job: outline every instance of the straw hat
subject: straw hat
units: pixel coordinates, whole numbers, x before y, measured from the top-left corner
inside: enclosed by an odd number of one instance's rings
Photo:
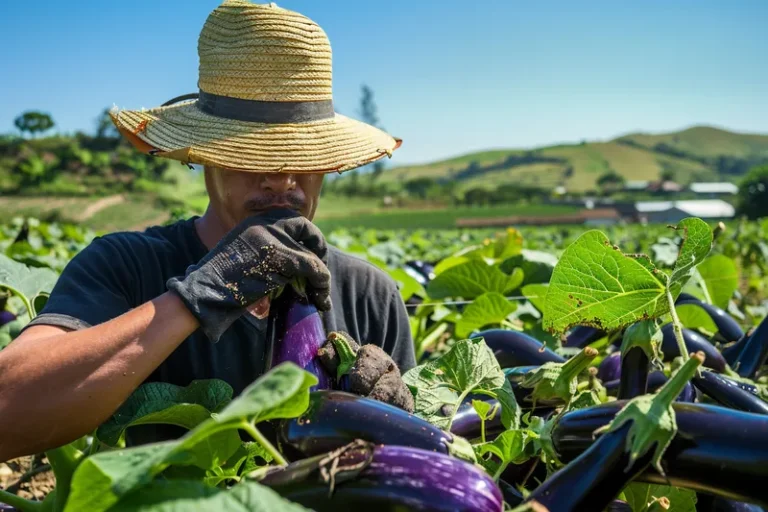
[[[150,110],[111,110],[110,116],[121,133],[142,152],[183,162],[256,172],[326,173],[350,170],[392,154],[402,141],[372,126],[335,113],[332,100],[332,57],[330,43],[324,31],[314,22],[301,14],[277,7],[274,3],[262,5],[243,0],[226,0],[208,16],[198,39],[199,70],[198,93],[182,96]],[[173,104],[176,100],[194,98]]]

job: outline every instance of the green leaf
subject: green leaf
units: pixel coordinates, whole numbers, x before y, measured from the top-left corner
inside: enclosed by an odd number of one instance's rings
[[[132,426],[146,424],[168,424],[180,426],[190,430],[207,419],[230,401],[233,393],[231,386],[222,380],[212,379],[194,381],[187,387],[177,386],[169,383],[155,382],[145,384],[139,387],[120,407],[110,419],[98,428],[96,435],[99,440],[111,446],[117,446],[126,429]]]
[[[652,484],[636,483],[630,483],[623,491],[625,497],[625,501],[629,504],[633,512],[645,512],[654,498],[667,497],[670,501],[670,511],[679,512],[696,512],[697,497],[695,491],[669,486]]]
[[[545,301],[549,286],[548,284],[527,284],[522,287],[522,293],[539,311],[543,312],[545,305]]]
[[[713,334],[719,330],[717,326],[709,314],[700,306],[696,304],[682,304],[675,307],[678,317],[683,325],[690,329],[703,329],[703,330]]]
[[[583,234],[565,250],[553,272],[543,311],[543,326],[549,330],[561,334],[576,325],[589,325],[608,331],[620,328],[641,319],[656,317],[668,312],[668,303],[665,299],[665,285],[650,261],[644,256],[627,256],[612,246],[606,236],[600,231],[592,230]]]
[[[516,310],[516,304],[506,299],[502,294],[494,292],[484,293],[471,304],[467,306],[456,325],[456,335],[460,338],[464,338],[470,335],[474,331],[486,326],[493,325],[498,325]]]
[[[678,257],[668,283],[673,298],[677,298],[683,287],[691,277],[697,265],[703,262],[709,253],[713,242],[713,234],[708,224],[699,218],[691,217],[682,220],[677,227],[677,231],[682,231],[682,243]]]
[[[427,295],[422,285],[412,276],[408,274],[405,270],[399,268],[394,270],[390,269],[386,269],[392,279],[397,283],[400,294],[403,301],[406,301],[415,294],[422,296]]]
[[[521,253],[505,260],[500,266],[501,270],[507,273],[511,273],[515,267],[521,268],[524,274],[524,284],[547,283],[550,279],[554,268],[558,261],[557,257],[547,252],[523,249]]]
[[[577,393],[577,381],[579,374],[588,367],[598,354],[598,351],[590,347],[585,347],[576,355],[563,363],[548,362],[528,372],[520,383],[520,387],[533,389],[532,395],[534,403],[540,400],[562,399],[565,403],[569,403]]]
[[[0,253],[0,289],[9,289],[12,293],[20,295],[25,301],[29,302],[31,306],[35,299],[40,295],[50,293],[59,276],[53,270],[46,268],[33,268],[17,262],[8,257]],[[33,316],[37,315],[37,311],[32,311]]]
[[[434,299],[440,299],[450,297],[462,297],[466,299],[473,299],[487,292],[507,293],[519,287],[523,279],[522,271],[518,269],[511,275],[506,274],[497,268],[480,261],[469,261],[449,268],[434,278],[427,286],[427,294]]]
[[[526,429],[516,429],[514,430],[508,430],[498,435],[494,441],[474,445],[474,449],[479,463],[485,468],[488,473],[495,477],[501,474],[509,464],[519,464],[531,458],[531,454],[527,448],[528,445],[534,442],[539,437],[534,431]],[[487,457],[488,454],[492,454],[499,458],[500,462],[491,457]]]
[[[727,309],[729,300],[731,299],[739,284],[739,273],[735,262],[730,258],[720,254],[708,256],[697,268],[697,269],[704,281],[710,297],[715,305],[725,310]]]
[[[498,399],[502,408],[502,422],[506,428],[516,428],[519,424],[519,409],[510,386],[493,353],[481,337],[457,342],[442,356],[410,370],[403,375],[403,379],[414,395],[415,413],[419,416],[445,430],[449,430],[456,410],[469,393],[481,393]],[[442,414],[442,408],[447,405],[453,412],[448,418]]]
[[[207,486],[197,481],[179,480],[158,480],[122,499],[110,512],[199,512],[210,511],[247,512],[301,512],[309,510],[298,504],[287,500],[268,487],[248,481],[239,484],[228,490]]]
[[[72,480],[72,490],[65,508],[65,512],[85,510],[99,512],[107,509],[132,490],[149,483],[158,474],[173,465],[194,465],[207,470],[221,465],[238,451],[241,445],[238,429],[245,424],[272,419],[297,417],[305,411],[309,402],[309,388],[317,383],[317,378],[289,361],[275,367],[258,379],[247,388],[220,413],[205,421],[177,440],[140,446],[124,450],[101,452],[87,458],[77,467]]]
[[[622,358],[632,347],[638,347],[643,351],[651,363],[657,360],[661,362],[661,357],[660,348],[663,337],[662,332],[654,320],[642,320],[633,324],[626,329],[622,341],[621,349]]]

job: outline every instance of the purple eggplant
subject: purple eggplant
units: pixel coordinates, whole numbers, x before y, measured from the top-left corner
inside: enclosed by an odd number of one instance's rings
[[[748,413],[713,405],[674,403],[673,408],[675,412],[678,434],[673,440],[662,458],[662,465],[666,474],[666,478],[650,468],[637,478],[641,481],[684,487],[728,498],[765,505],[768,498],[764,483],[768,477],[768,445],[765,441],[768,436],[768,416]],[[593,445],[593,432],[611,421],[626,402],[616,401],[570,412],[560,417],[552,432],[552,441],[562,461],[571,461]]]
[[[473,465],[448,455],[409,447],[381,445],[376,446],[371,443],[355,442],[329,454],[322,454],[269,470],[259,481],[287,499],[298,503],[317,511],[362,510],[368,512],[414,510],[423,511],[455,511],[500,512],[504,509],[501,491],[487,473]]]
[[[566,335],[566,339],[563,343],[563,346],[571,348],[583,348],[605,336],[607,332],[588,326],[576,326]]]
[[[733,342],[740,339],[744,334],[738,323],[729,314],[719,307],[705,302],[695,297],[688,294],[680,294],[676,303],[677,305],[689,304],[701,307],[710,317],[718,328],[718,336],[724,343]]]
[[[311,390],[332,388],[333,380],[317,356],[317,352],[327,339],[322,320],[318,311],[313,304],[294,290],[292,286],[286,286],[282,294],[276,299],[271,302],[268,326],[269,338],[271,342],[270,347],[272,352],[271,365],[273,367],[285,361],[291,361],[317,377],[319,382]]]
[[[716,347],[696,332],[686,328],[682,328],[685,345],[689,353],[701,351],[705,353],[705,359],[704,366],[712,369],[720,373],[724,373],[726,366],[726,362]],[[670,323],[662,326],[663,339],[661,349],[663,353],[665,361],[669,361],[680,355],[672,324]]]
[[[16,319],[15,315],[9,311],[5,310],[0,310],[0,326],[2,326]]]
[[[748,378],[754,378],[768,358],[768,315],[749,335],[749,337],[733,365],[734,369],[740,376]]]
[[[620,381],[617,399],[630,399],[647,393],[650,362],[646,353],[640,346],[632,346],[622,355],[621,362]]]
[[[598,368],[597,377],[603,382],[609,382],[620,378],[621,372],[621,352],[615,352],[603,358]]]
[[[454,437],[425,421],[396,407],[380,401],[341,391],[322,390],[311,393],[309,407],[300,417],[280,422],[276,432],[281,450],[288,460],[296,460],[332,451],[359,439],[377,444],[400,445],[446,454],[450,453]]]
[[[768,403],[741,387],[738,382],[721,375],[708,371],[702,371],[700,376],[694,377],[693,382],[695,387],[714,400],[727,407],[743,411],[759,414],[768,414]]]
[[[721,348],[721,353],[726,361],[729,365],[733,366],[736,361],[744,348],[747,344],[749,340],[749,335],[745,333],[742,337],[735,342],[727,345]]]
[[[614,500],[605,510],[605,512],[633,512],[631,506],[627,502],[620,500]]]
[[[522,502],[524,498],[522,494],[515,488],[513,486],[502,479],[501,478],[498,482],[499,489],[501,490],[504,501],[509,505],[513,507],[518,505]]]
[[[515,330],[489,329],[472,334],[472,337],[483,337],[487,345],[494,353],[499,363],[502,368],[511,368],[520,366],[539,365],[549,362],[564,362],[565,358],[548,349],[540,342],[531,336]]]
[[[500,406],[498,400],[485,396],[469,396],[458,408],[452,422],[450,431],[454,434],[471,440],[481,436],[481,420],[471,403],[472,399],[485,401],[493,408],[497,408],[497,412],[492,419],[485,421],[485,429],[486,435],[491,439],[505,430],[501,420]]]
[[[666,375],[661,371],[653,371],[648,374],[647,385],[647,393],[653,393],[666,383],[667,379]],[[695,398],[695,390],[692,384],[688,383],[675,401],[682,402],[693,402]],[[617,396],[621,385],[621,380],[619,379],[603,384],[609,396]]]
[[[697,499],[696,508],[697,512],[766,512],[763,508],[757,505],[736,501],[720,497],[699,493]]]

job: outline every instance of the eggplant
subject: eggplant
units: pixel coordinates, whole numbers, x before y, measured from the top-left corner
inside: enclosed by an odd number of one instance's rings
[[[724,498],[698,493],[696,507],[697,512],[766,512],[763,508],[757,505],[731,500]]]
[[[477,467],[449,455],[403,446],[375,445],[358,441],[329,454],[322,454],[283,466],[271,468],[258,480],[285,498],[320,512],[344,510],[364,510],[368,512],[413,510],[426,511],[454,511],[501,512],[503,508],[502,493],[489,475]]]
[[[737,341],[745,334],[735,319],[725,311],[719,307],[705,302],[689,294],[680,294],[676,303],[677,305],[689,304],[701,307],[710,317],[718,328],[718,335],[725,343]]]
[[[548,349],[540,342],[531,336],[515,330],[495,329],[489,329],[475,333],[470,337],[483,337],[487,345],[494,353],[501,368],[511,368],[520,366],[539,365],[549,362],[565,363],[565,358]]]
[[[615,500],[611,502],[605,510],[605,512],[633,512],[631,506],[627,502],[620,500]]]
[[[726,346],[721,348],[721,353],[729,365],[733,366],[744,348],[749,340],[749,335],[745,334],[737,341]]]
[[[744,346],[733,365],[734,369],[741,377],[754,378],[768,357],[768,316],[761,321],[761,322],[750,335]]]
[[[661,371],[653,371],[648,374],[647,385],[647,392],[652,393],[659,389],[667,380],[666,375]],[[695,398],[695,390],[692,384],[688,383],[675,401],[682,402],[693,402]],[[621,380],[619,379],[603,384],[609,396],[617,396],[621,385]]]
[[[16,319],[15,315],[9,311],[5,310],[0,310],[0,326],[2,326]]]
[[[407,446],[444,454],[451,453],[454,437],[426,421],[399,408],[380,401],[341,391],[322,390],[311,392],[308,409],[299,417],[280,421],[277,427],[277,437],[281,451],[290,462],[339,449],[357,439],[379,444]]]
[[[522,502],[524,498],[522,494],[515,488],[513,486],[502,479],[498,480],[498,486],[501,491],[504,501],[509,505],[513,507],[518,505]]]
[[[689,353],[701,351],[705,353],[705,359],[704,366],[712,369],[720,373],[724,373],[726,366],[726,361],[714,345],[699,334],[687,328],[682,328],[685,345]],[[662,327],[663,339],[661,349],[663,353],[665,361],[669,361],[680,355],[679,349],[675,337],[673,330],[673,326],[670,322]]]
[[[333,379],[317,357],[317,353],[327,339],[323,323],[319,313],[315,306],[294,290],[292,286],[286,286],[280,296],[271,303],[268,324],[268,337],[272,354],[268,359],[273,367],[285,361],[290,361],[314,375],[318,378],[318,384],[310,390],[333,388]]]
[[[621,352],[615,352],[603,358],[598,368],[597,377],[603,382],[609,382],[620,378],[621,372]]]
[[[501,420],[501,415],[500,406],[498,401],[487,396],[471,396],[458,407],[449,431],[454,434],[472,440],[480,437],[482,421],[472,405],[471,399],[482,400],[497,408],[497,413],[489,420],[485,420],[485,428],[486,436],[491,439],[505,430]]]
[[[681,403],[673,403],[678,431],[665,453],[662,462],[666,478],[650,468],[636,478],[640,481],[683,487],[732,499],[766,505],[768,500],[765,482],[768,477],[768,442],[768,416],[748,413],[713,405]],[[572,461],[593,444],[593,431],[609,423],[626,402],[617,401],[569,412],[560,417],[552,432],[552,441],[561,461]]]
[[[694,377],[693,382],[695,387],[711,398],[723,405],[734,409],[759,414],[768,414],[768,403],[757,396],[741,387],[738,382],[721,375],[708,371],[702,371],[700,376]]]
[[[632,346],[621,356],[620,383],[617,398],[621,400],[624,399],[631,399],[647,393],[648,384],[649,368],[650,363],[647,355],[641,347],[637,346]]]
[[[606,335],[605,331],[589,326],[576,326],[567,334],[562,346],[579,348],[583,348]]]

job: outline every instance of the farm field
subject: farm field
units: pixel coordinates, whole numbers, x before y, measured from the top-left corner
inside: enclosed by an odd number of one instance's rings
[[[302,483],[322,489],[310,499],[276,475],[292,475],[314,452],[282,469],[279,461],[290,452],[296,461],[299,440],[277,442],[258,433],[268,423],[294,427],[325,421],[311,416],[318,406],[341,406],[328,391],[309,391],[315,377],[289,362],[274,368],[235,398],[221,381],[208,381],[200,394],[168,387],[164,401],[149,401],[149,388],[142,389],[92,435],[41,455],[1,464],[0,501],[31,511],[58,481],[65,510],[160,509],[185,497],[220,508],[234,500],[247,508],[273,500],[270,510],[358,506],[353,490],[363,481],[392,486],[374,467],[385,456],[401,471],[414,471],[413,458],[420,458],[420,468],[388,498],[419,495],[425,457],[471,483],[455,505],[483,502],[483,511],[518,506],[526,496],[556,511],[574,503],[599,503],[602,511],[616,498],[634,511],[657,510],[654,499],[670,506],[658,510],[711,510],[711,503],[733,500],[765,505],[766,467],[743,464],[727,455],[747,448],[757,458],[765,456],[761,441],[768,426],[768,378],[764,365],[768,351],[768,244],[768,220],[712,226],[691,217],[677,226],[610,226],[600,231],[571,226],[496,230],[387,229],[326,227],[328,242],[379,267],[396,281],[409,314],[418,366],[403,376],[414,397],[415,417],[361,396],[348,403],[376,425],[393,416],[401,419],[387,429],[360,427],[354,438],[338,432],[331,446],[344,449],[332,458],[342,468],[361,457],[373,464],[364,474],[337,480],[330,496],[325,481]],[[20,328],[40,309],[58,273],[97,233],[81,226],[49,223],[20,217],[0,227],[0,287],[6,290],[0,349],[12,343]],[[123,446],[126,430],[139,423],[182,423],[190,432],[179,439],[150,446]],[[628,465],[627,428],[609,422],[619,414],[654,439],[667,440],[658,453],[651,443],[634,445],[641,457]],[[425,429],[438,436],[454,435],[448,452],[412,433]],[[655,407],[663,419],[657,424],[632,417],[632,407]],[[246,424],[253,441],[225,440]],[[68,465],[58,465],[52,474],[45,462],[70,453]],[[608,429],[593,442],[592,431],[601,425]],[[195,452],[196,463],[178,456]],[[194,421],[183,411],[195,408]],[[670,417],[678,418],[670,431]]]

